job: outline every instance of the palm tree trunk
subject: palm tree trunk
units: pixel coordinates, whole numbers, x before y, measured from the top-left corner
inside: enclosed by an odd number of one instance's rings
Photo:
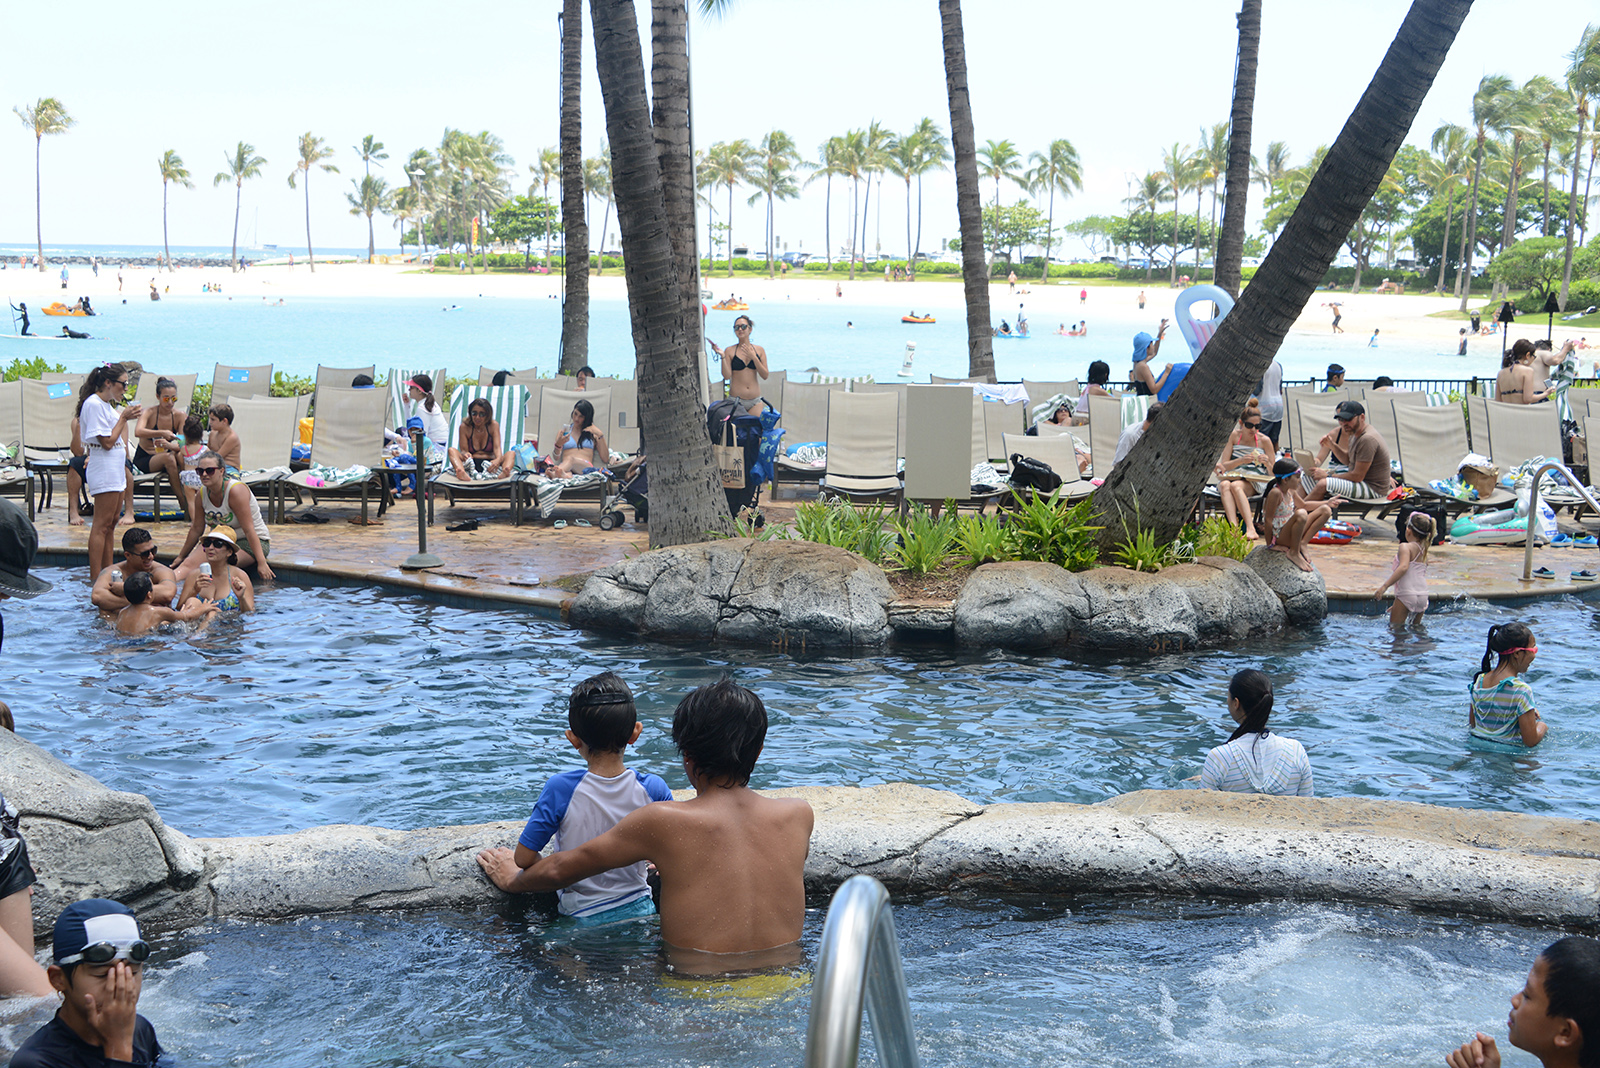
[[[544,259],[546,270],[550,264],[553,229],[547,217],[545,221],[546,237]],[[541,197],[548,206],[548,179],[541,182]]]
[[[852,176],[851,232],[848,271],[848,278],[853,281],[855,277],[855,269],[857,242],[856,243],[857,225],[856,207],[859,203],[859,177]]]
[[[1436,295],[1442,294],[1448,250],[1453,208],[1453,182],[1447,189],[1447,213],[1441,252],[1441,258],[1438,281],[1436,287]]]
[[[1121,464],[1113,468],[1092,499],[1104,551],[1138,530],[1152,530],[1158,541],[1168,541],[1178,533],[1256,380],[1267,370],[1295,320],[1314,293],[1342,243],[1380,185],[1471,6],[1471,0],[1415,0],[1373,78],[1250,286],[1242,295],[1161,415]]]
[[[1581,154],[1587,114],[1587,96],[1580,96],[1577,110],[1578,118],[1573,152],[1572,189],[1569,199],[1565,234],[1564,267],[1559,299],[1560,307],[1565,311],[1571,280],[1574,243],[1574,229],[1578,179],[1581,168]]]
[[[713,460],[699,395],[699,354],[689,349],[657,147],[651,126],[637,20],[632,0],[591,0],[590,9],[596,40],[595,54],[612,154],[614,196],[617,201],[639,382],[640,424],[648,434],[652,481],[658,505],[652,512],[649,535],[652,547],[690,543],[732,530],[727,505]]]
[[[1177,283],[1176,274],[1176,263],[1179,253],[1179,203],[1181,199],[1180,191],[1175,180],[1173,186],[1174,203],[1172,241],[1172,253],[1169,268],[1169,285],[1175,287]]]
[[[1543,163],[1541,236],[1550,236],[1549,225],[1550,161],[1552,142],[1546,139]]]
[[[920,172],[917,177],[917,214],[916,235],[913,259],[920,253],[920,240],[923,206],[923,182]]]
[[[36,136],[36,218],[37,266],[40,273],[45,273],[45,262],[42,252],[42,205],[41,182],[41,169],[40,158],[42,150],[42,134]]]
[[[239,224],[242,201],[242,178],[236,180],[236,209],[233,233],[231,257],[232,270],[235,274],[238,269],[237,242],[237,235]]]
[[[375,258],[375,242],[372,213],[368,210],[367,217],[369,232],[368,263],[370,266]]]
[[[1053,204],[1054,184],[1051,184],[1049,193],[1047,217],[1047,230],[1045,246],[1045,254],[1043,262],[1041,277],[1041,285],[1048,284],[1048,273],[1053,235]]]
[[[872,177],[869,172],[866,181],[866,194],[862,206],[861,231],[861,243],[863,259],[865,263],[865,238],[871,207]],[[876,262],[876,255],[873,261]]]
[[[733,185],[731,181],[727,183],[728,193],[728,212],[726,226],[725,243],[728,258],[727,269],[727,276],[730,280],[734,276],[731,229],[731,222],[733,207]]]
[[[1515,243],[1516,216],[1521,170],[1520,136],[1513,136],[1507,193],[1503,211],[1502,232],[1498,251],[1503,252]],[[1496,298],[1502,298],[1508,294],[1509,287],[1501,283],[1496,283],[1494,291]]]
[[[951,120],[951,139],[957,185],[957,206],[962,248],[964,294],[967,311],[969,376],[995,382],[988,270],[984,256],[979,183],[960,0],[939,0],[945,71]]]
[[[168,183],[164,178],[163,183],[163,242],[165,263],[169,273],[172,273],[168,232]]]
[[[769,179],[769,188],[766,199],[766,249],[769,272],[769,280],[775,277],[774,248],[774,227],[773,198],[770,188],[770,177]]]
[[[1465,313],[1468,309],[1471,287],[1473,254],[1476,243],[1477,223],[1479,211],[1478,190],[1484,155],[1485,133],[1480,127],[1477,139],[1474,166],[1466,211],[1466,228],[1463,238],[1463,250],[1458,288],[1462,297],[1458,311]]]
[[[825,257],[829,272],[831,273],[831,173],[825,178]]]
[[[581,97],[583,0],[564,0],[561,24],[563,34],[559,141],[562,159],[561,182],[561,208],[564,236],[564,298],[562,310],[562,346],[560,367],[563,373],[571,374],[588,363],[589,295],[588,256],[589,235],[585,205],[581,139],[582,135]]]
[[[668,218],[687,348],[694,356],[697,373],[695,385],[697,396],[705,384],[703,326],[701,313],[699,260],[695,231],[695,177],[691,123],[692,105],[688,51],[687,8],[683,0],[654,0],[652,7],[652,121],[662,177],[664,204]]]
[[[315,269],[314,253],[312,243],[309,213],[309,186],[310,168],[308,167],[305,173],[303,185],[305,197],[305,209],[308,262],[310,271],[314,273]]]
[[[909,174],[905,180],[907,197],[906,206],[907,252],[907,276],[909,280],[915,281],[915,251],[911,242],[911,182]]]

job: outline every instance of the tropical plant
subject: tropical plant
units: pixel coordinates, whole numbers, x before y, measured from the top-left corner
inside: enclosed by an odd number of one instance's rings
[[[1489,130],[1503,126],[1508,108],[1508,98],[1515,85],[1504,75],[1486,75],[1480,81],[1472,102],[1475,150],[1468,200],[1469,205],[1478,204],[1478,189],[1482,174]],[[1463,251],[1457,282],[1457,288],[1461,297],[1459,311],[1466,313],[1469,298],[1473,256],[1477,240],[1477,212],[1471,211],[1467,215],[1466,230],[1463,237]]]
[[[599,255],[596,274],[602,274],[607,232],[612,199],[611,165],[609,148],[602,144],[601,156],[583,160],[583,172],[586,212],[590,195],[599,198],[604,206],[603,217],[598,246]],[[587,249],[583,254],[587,258]]]
[[[381,161],[389,158],[382,141],[377,141],[373,135],[369,134],[364,136],[360,145],[354,146],[352,150],[357,153],[364,165],[366,175],[369,176],[373,161]],[[375,243],[372,219],[373,211],[366,211],[353,209],[352,214],[367,214],[369,234],[368,255],[368,264],[372,263],[375,255]],[[367,187],[367,183],[354,183],[360,195]],[[385,206],[373,210],[388,210]],[[361,198],[364,203],[367,198],[362,194]]]
[[[507,175],[514,162],[511,156],[505,152],[501,138],[488,131],[481,131],[465,140],[464,173],[470,182],[472,198],[472,216],[478,223],[477,230],[486,268],[489,231],[488,222],[489,213],[509,198],[511,191]],[[606,185],[609,191],[609,152],[603,149],[602,154],[605,160],[607,175]]]
[[[559,122],[560,169],[564,264],[564,299],[562,303],[561,371],[570,374],[587,364],[588,356],[589,298],[588,252],[590,240],[585,205],[582,163],[582,123],[581,104],[584,0],[563,0],[560,26],[562,35]],[[582,266],[578,271],[571,268],[575,262]],[[578,259],[572,257],[576,248]]]
[[[549,183],[553,180],[559,181],[561,170],[561,154],[559,148],[549,147],[540,150],[537,164],[529,164],[529,170],[539,184],[540,190],[539,200],[549,203],[548,189]],[[547,227],[545,231],[545,259],[548,264],[551,254],[551,240],[555,231],[555,227]],[[530,186],[529,197],[534,196]]]
[[[972,566],[1009,559],[1010,541],[1008,532],[998,514],[970,514],[959,518],[955,533],[956,544],[960,551],[968,557]]]
[[[830,271],[832,266],[831,221],[831,179],[835,176],[847,176],[844,164],[844,138],[834,136],[821,144],[818,151],[820,164],[812,164],[813,174],[804,182],[808,186],[819,178],[825,181],[825,259]],[[712,253],[708,241],[708,256]]]
[[[1224,516],[1212,515],[1206,517],[1199,526],[1185,526],[1175,543],[1175,554],[1194,559],[1207,556],[1217,556],[1243,560],[1257,545],[1247,539],[1242,529]]]
[[[917,217],[916,236],[911,248],[911,264],[914,270],[920,252],[923,206],[922,180],[923,175],[932,171],[949,169],[947,165],[951,158],[948,139],[944,135],[942,129],[930,118],[924,117],[906,138],[916,145],[916,167],[914,176],[917,182]]]
[[[167,191],[169,183],[175,183],[192,190],[194,185],[181,157],[175,150],[169,149],[164,152],[158,163],[163,185],[163,237],[164,257],[169,274],[172,270],[167,231]]]
[[[1197,157],[1200,172],[1199,181],[1210,188],[1212,205],[1211,222],[1211,234],[1216,234],[1218,203],[1218,184],[1225,176],[1229,161],[1229,123],[1216,123],[1207,130],[1202,128]],[[1216,267],[1217,249],[1212,246],[1212,282],[1216,283]],[[1199,186],[1197,186],[1197,230],[1199,229],[1198,212]],[[1196,280],[1200,273],[1197,265]]]
[[[1058,489],[1047,497],[1036,494],[1015,494],[1016,508],[1007,515],[1006,529],[1009,555],[1015,559],[1053,563],[1072,571],[1080,571],[1095,566],[1100,558],[1096,535],[1100,528],[1091,523],[1092,519],[1088,499],[1069,505],[1063,502]]]
[[[727,232],[725,238],[728,262],[727,277],[733,277],[731,225],[733,206],[733,190],[735,186],[745,184],[751,179],[751,165],[754,151],[745,139],[737,139],[731,142],[717,142],[707,150],[704,171],[710,180],[725,187],[728,194]]]
[[[1027,186],[1023,164],[1023,158],[1012,141],[990,139],[985,142],[984,146],[976,150],[980,175],[995,182],[994,204],[1000,204],[1001,180],[1009,181],[1026,190]]]
[[[1045,152],[1034,151],[1029,158],[1033,165],[1025,177],[1026,186],[1036,194],[1040,189],[1048,191],[1048,205],[1044,247],[1045,257],[1041,281],[1048,281],[1049,259],[1053,237],[1053,202],[1055,193],[1059,191],[1065,196],[1070,196],[1074,190],[1082,190],[1081,166],[1077,151],[1067,139],[1056,139]]]
[[[965,53],[964,32],[960,0],[939,0],[946,84],[951,120],[951,142],[955,166],[964,294],[966,308],[969,363],[968,376],[994,382],[993,333],[989,300],[989,277],[983,251],[982,214],[974,130]]]
[[[1555,84],[1543,75],[1535,75],[1519,88],[1510,91],[1499,117],[1498,131],[1510,138],[1509,170],[1500,247],[1504,251],[1517,241],[1515,219],[1524,163],[1524,142],[1530,140],[1536,143],[1540,133],[1537,125],[1546,100],[1555,93]]]
[[[838,158],[842,175],[851,179],[851,229],[848,254],[848,277],[853,281],[858,257],[857,232],[858,211],[861,203],[859,186],[862,178],[867,177],[870,184],[870,155],[866,130],[850,130],[839,137]]]
[[[1563,280],[1559,300],[1564,311],[1569,294],[1572,276],[1575,213],[1578,200],[1578,177],[1581,167],[1585,123],[1591,116],[1589,105],[1591,100],[1600,100],[1600,26],[1586,25],[1578,44],[1570,54],[1566,80],[1575,104],[1576,119],[1571,171],[1572,182],[1566,221]],[[1600,147],[1600,132],[1591,128],[1590,136],[1593,147]],[[1589,172],[1592,179],[1595,157],[1592,150]],[[1595,114],[1595,125],[1600,127],[1600,114]],[[1586,184],[1584,202],[1588,202],[1588,188]]]
[[[232,270],[236,272],[238,268],[237,241],[242,195],[242,182],[247,179],[258,177],[268,160],[256,155],[253,146],[240,140],[231,156],[224,154],[228,170],[215,174],[213,181],[214,187],[231,180],[236,186],[236,206],[231,255]]]
[[[1451,217],[1455,191],[1467,174],[1469,132],[1457,124],[1443,124],[1433,132],[1430,143],[1434,155],[1429,158],[1421,177],[1436,197],[1443,191],[1446,198],[1445,230],[1440,258],[1440,268],[1435,293],[1442,295],[1450,235]]]
[[[879,217],[880,221],[879,235],[881,239],[881,182],[897,140],[894,134],[876,120],[872,120],[865,132],[865,148],[861,170],[867,181],[867,194],[863,201],[861,225],[861,247],[865,250],[866,243],[865,239],[868,215],[870,208],[873,176],[877,177],[879,183],[880,201]],[[877,260],[881,251],[881,242],[875,242],[873,261]]]
[[[1262,186],[1266,194],[1269,198],[1289,168],[1290,151],[1286,141],[1271,141],[1267,148],[1265,164],[1252,157],[1252,176],[1254,181]]]
[[[315,271],[314,251],[312,245],[309,204],[309,179],[312,168],[317,167],[326,172],[338,173],[338,167],[323,161],[333,156],[334,152],[325,146],[324,139],[314,136],[309,130],[299,137],[298,149],[300,158],[294,170],[290,172],[287,179],[290,189],[297,188],[297,181],[304,186],[308,261],[311,272]]]
[[[1154,262],[1153,250],[1158,246],[1157,236],[1154,232],[1155,217],[1160,206],[1168,200],[1177,201],[1168,191],[1166,176],[1161,172],[1151,172],[1144,175],[1134,186],[1130,197],[1123,201],[1130,210],[1129,222],[1133,221],[1133,216],[1142,213],[1144,223],[1141,246],[1146,253],[1145,272],[1145,282],[1150,281]],[[1173,212],[1173,241],[1176,242],[1176,211]],[[1137,228],[1134,234],[1129,234],[1125,244],[1132,245]]]
[[[346,194],[352,215],[365,215],[368,221],[369,233],[368,263],[373,263],[375,251],[372,220],[374,214],[391,210],[394,198],[385,180],[366,174],[359,180],[351,179],[355,192]]]
[[[890,524],[898,540],[887,552],[888,562],[894,569],[906,571],[916,576],[922,576],[943,566],[954,553],[957,543],[957,524],[954,502],[947,502],[947,511],[935,518],[924,504],[916,504],[909,515],[895,517]]]
[[[62,364],[50,364],[41,357],[25,358],[16,357],[6,366],[3,373],[3,381],[10,382],[22,379],[40,379],[44,373],[64,373],[66,369]]]
[[[1162,568],[1174,562],[1173,543],[1158,543],[1154,530],[1146,528],[1132,531],[1113,549],[1112,558],[1117,564],[1135,571],[1159,572]]]
[[[794,529],[800,539],[845,549],[855,553],[875,564],[881,564],[895,544],[895,532],[885,527],[886,507],[880,503],[858,508],[840,498],[797,504]]]
[[[765,221],[766,253],[769,278],[775,276],[775,226],[774,201],[792,199],[798,195],[799,187],[795,180],[795,170],[803,164],[793,140],[785,131],[775,129],[766,134],[752,157],[751,182],[757,190],[746,202],[752,205],[764,197],[766,202]]]
[[[1198,187],[1200,174],[1200,166],[1190,146],[1175,143],[1163,152],[1163,176],[1167,190],[1171,194],[1173,205],[1173,224],[1174,234],[1178,231],[1177,219],[1181,197],[1191,186]],[[1174,287],[1177,283],[1176,266],[1180,249],[1174,246],[1169,269],[1169,283]]]
[[[36,233],[38,270],[42,273],[46,268],[42,247],[42,199],[41,172],[42,140],[44,136],[64,134],[76,121],[57,98],[50,97],[36,99],[35,104],[15,106],[13,110],[25,126],[32,130],[36,139],[35,181],[36,189]]]

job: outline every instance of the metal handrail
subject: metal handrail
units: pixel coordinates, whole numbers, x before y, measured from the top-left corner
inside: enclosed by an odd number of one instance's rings
[[[1525,549],[1523,581],[1532,581],[1532,559],[1535,537],[1535,525],[1537,521],[1537,506],[1540,482],[1545,473],[1557,468],[1566,476],[1569,485],[1576,489],[1597,513],[1600,513],[1600,503],[1581,485],[1580,481],[1564,464],[1554,461],[1549,461],[1539,467],[1533,477],[1528,510],[1527,534],[1525,540]]]
[[[901,959],[887,890],[873,877],[858,874],[845,882],[835,894],[829,909],[814,970],[805,1060],[805,1068],[853,1068],[857,1064],[864,1008],[869,1009],[879,1061],[885,1068],[918,1068],[919,1063]]]

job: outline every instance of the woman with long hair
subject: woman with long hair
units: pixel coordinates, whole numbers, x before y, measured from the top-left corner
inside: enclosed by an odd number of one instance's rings
[[[76,413],[87,454],[85,464],[85,485],[95,507],[88,541],[91,582],[113,562],[112,532],[121,512],[122,497],[127,486],[127,454],[124,436],[129,423],[137,421],[143,409],[138,404],[119,408],[125,398],[129,379],[121,364],[106,364],[91,371],[81,390]]]
[[[1230,681],[1227,708],[1237,726],[1227,743],[1209,751],[1200,778],[1201,788],[1235,792],[1269,794],[1283,796],[1313,796],[1313,780],[1307,752],[1299,742],[1271,733],[1268,722],[1273,706],[1274,693],[1270,679],[1260,670],[1244,669],[1235,674]]]

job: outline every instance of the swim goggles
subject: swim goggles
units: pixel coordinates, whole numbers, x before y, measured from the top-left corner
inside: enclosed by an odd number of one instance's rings
[[[84,947],[80,952],[58,959],[55,964],[64,965],[82,962],[92,964],[107,964],[119,958],[141,964],[150,956],[151,946],[143,940],[136,940],[129,943],[97,942]]]

